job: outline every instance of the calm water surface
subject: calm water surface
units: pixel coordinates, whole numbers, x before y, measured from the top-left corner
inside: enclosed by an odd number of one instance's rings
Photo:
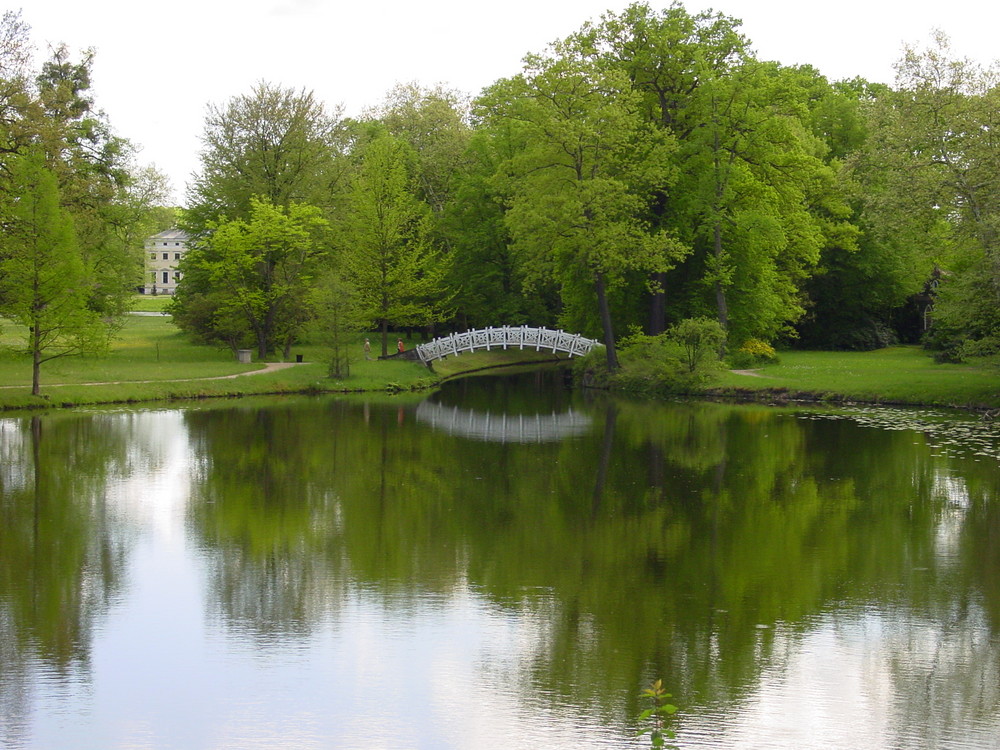
[[[659,676],[680,704],[677,741],[682,748],[1000,748],[1000,442],[991,427],[960,415],[863,409],[838,414],[712,404],[669,404],[588,398],[562,389],[558,377],[464,380],[427,399],[299,399],[125,412],[95,411],[0,419],[0,748],[35,750],[350,748],[632,748],[642,688]]]

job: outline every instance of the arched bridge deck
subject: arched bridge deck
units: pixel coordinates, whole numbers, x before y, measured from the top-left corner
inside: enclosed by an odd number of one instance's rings
[[[572,334],[559,330],[523,326],[515,327],[504,326],[495,328],[477,329],[436,339],[416,347],[416,351],[421,361],[426,364],[444,357],[477,350],[483,350],[517,348],[522,349],[534,347],[537,352],[543,349],[568,353],[571,357],[586,354],[600,342],[576,334]]]

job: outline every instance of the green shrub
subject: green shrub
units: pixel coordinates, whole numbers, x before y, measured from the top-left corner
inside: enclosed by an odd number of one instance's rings
[[[726,339],[726,332],[716,320],[705,317],[684,319],[670,328],[665,335],[667,339],[677,344],[681,349],[683,366],[689,375],[703,374],[719,368],[719,353]]]
[[[609,388],[609,375],[607,365],[605,347],[596,345],[591,351],[584,355],[573,359],[572,369],[575,381],[585,387],[600,388]]]
[[[735,351],[730,354],[729,359],[730,366],[736,369],[748,368],[764,364],[773,364],[779,361],[775,349],[769,344],[761,340],[752,338],[747,340]]]
[[[966,361],[970,358],[981,357],[988,357],[1000,353],[1000,339],[994,336],[988,336],[980,339],[968,339],[961,342],[956,351],[956,361],[962,362]]]

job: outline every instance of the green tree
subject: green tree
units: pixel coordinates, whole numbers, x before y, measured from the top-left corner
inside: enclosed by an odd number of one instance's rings
[[[448,258],[434,247],[430,239],[430,208],[415,195],[412,171],[412,152],[406,144],[390,135],[377,136],[363,148],[358,165],[351,179],[344,212],[336,227],[337,241],[347,278],[354,288],[361,315],[379,325],[382,356],[388,355],[388,326],[427,325],[447,318],[449,298],[443,282],[448,270]]]
[[[911,282],[911,292],[917,292],[937,264],[945,270],[935,314],[933,337],[937,345],[956,351],[963,341],[980,342],[983,351],[1000,349],[1000,233],[1000,148],[995,137],[1000,127],[1000,81],[997,71],[954,56],[946,36],[938,32],[927,50],[907,49],[897,66],[896,91],[879,98],[871,109],[871,139],[856,168],[865,190],[865,215],[874,241],[919,273]]]
[[[512,130],[517,145],[502,174],[509,203],[506,219],[521,270],[530,285],[551,280],[557,284],[563,303],[580,304],[581,292],[590,297],[589,306],[597,311],[610,370],[618,368],[609,291],[621,285],[627,272],[653,273],[665,270],[684,250],[667,232],[654,230],[646,218],[650,189],[666,187],[673,177],[669,157],[674,145],[669,135],[650,126],[643,118],[637,97],[624,74],[587,57],[578,46],[568,42],[554,45],[549,54],[527,56],[523,74],[495,84],[479,102],[480,115],[495,131]]]
[[[435,215],[440,215],[451,200],[454,180],[468,159],[467,150],[472,131],[469,121],[469,104],[466,97],[458,92],[441,86],[425,87],[411,83],[396,85],[387,95],[383,103],[367,113],[368,117],[376,120],[393,136],[408,144],[415,154],[414,176],[419,197],[431,207]]]
[[[250,215],[247,220],[224,220],[211,227],[212,233],[202,246],[189,252],[185,269],[195,273],[209,284],[213,291],[211,325],[216,326],[211,333],[219,340],[234,342],[233,334],[238,331],[253,341],[262,360],[279,344],[283,345],[286,359],[293,341],[312,316],[310,293],[322,258],[326,254],[322,234],[327,225],[317,208],[293,203],[285,209],[258,199],[251,199]],[[189,301],[179,296],[180,308]],[[188,324],[190,319],[182,317],[182,324]]]
[[[120,323],[140,279],[142,240],[136,230],[144,226],[151,202],[162,202],[166,194],[162,186],[151,192],[134,189],[140,170],[135,166],[131,143],[115,134],[105,115],[97,107],[91,94],[91,75],[95,52],[85,50],[79,60],[74,60],[65,45],[56,47],[36,77],[36,101],[25,121],[47,154],[49,166],[58,178],[62,204],[72,214],[79,247],[91,275],[91,282],[87,290],[88,304],[107,318],[117,317]]]
[[[716,76],[750,55],[749,42],[739,31],[740,22],[736,19],[708,11],[691,15],[678,1],[658,12],[645,3],[634,3],[620,13],[606,13],[596,25],[586,24],[577,35],[595,57],[603,57],[627,75],[632,86],[640,96],[645,118],[671,133],[681,147],[674,158],[683,165],[691,153],[684,147],[706,123],[692,111],[704,86]],[[663,333],[667,324],[667,288],[673,280],[663,271],[654,274],[647,329],[650,334]],[[671,200],[664,186],[652,195],[651,220],[655,226],[684,231],[682,204]]]
[[[234,97],[224,106],[209,105],[202,138],[201,167],[189,191],[185,228],[197,237],[203,234],[211,223],[224,219],[244,219],[249,218],[255,197],[283,209],[296,202],[326,208],[342,174],[338,164],[344,134],[338,110],[330,114],[310,90],[297,91],[261,81],[247,94]]]
[[[675,2],[668,9],[654,12],[647,4],[634,4],[619,14],[607,14],[597,26],[585,26],[577,36],[594,59],[603,60],[624,73],[640,98],[645,119],[673,135],[678,182],[669,191],[658,185],[649,198],[654,227],[671,230],[693,250],[671,273],[657,275],[648,329],[655,333],[665,328],[667,316],[676,320],[712,311],[737,343],[753,336],[772,340],[803,314],[801,289],[826,242],[850,240],[845,200],[839,193],[834,170],[821,160],[823,146],[811,130],[808,77],[799,71],[757,61],[736,19],[709,12],[692,15]]]
[[[87,302],[91,276],[78,247],[71,216],[61,205],[57,178],[39,151],[32,151],[10,160],[10,191],[19,197],[5,208],[5,254],[0,259],[0,304],[3,314],[27,328],[27,348],[32,358],[32,395],[40,395],[40,365],[55,358],[101,349],[107,342],[108,328]]]
[[[340,269],[327,268],[321,276],[315,290],[315,316],[311,324],[313,331],[312,338],[330,346],[329,376],[333,378],[349,378],[352,349],[357,346],[358,334],[365,330],[369,321],[362,317],[354,290]]]

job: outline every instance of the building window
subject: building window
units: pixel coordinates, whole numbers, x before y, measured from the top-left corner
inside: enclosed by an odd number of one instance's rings
[[[164,252],[162,255],[162,259],[164,260],[168,260],[169,256],[169,253]]]
[[[169,272],[167,271],[163,271],[162,276],[162,280],[164,284],[168,284],[169,282]]]
[[[155,260],[156,258],[156,253],[154,252],[155,253],[150,253],[150,258],[151,260]]]
[[[174,277],[175,281],[179,280],[181,276],[180,272],[175,271],[174,273]]]
[[[176,260],[180,260],[181,257],[181,253],[179,252],[175,252],[174,255],[174,259]]]

